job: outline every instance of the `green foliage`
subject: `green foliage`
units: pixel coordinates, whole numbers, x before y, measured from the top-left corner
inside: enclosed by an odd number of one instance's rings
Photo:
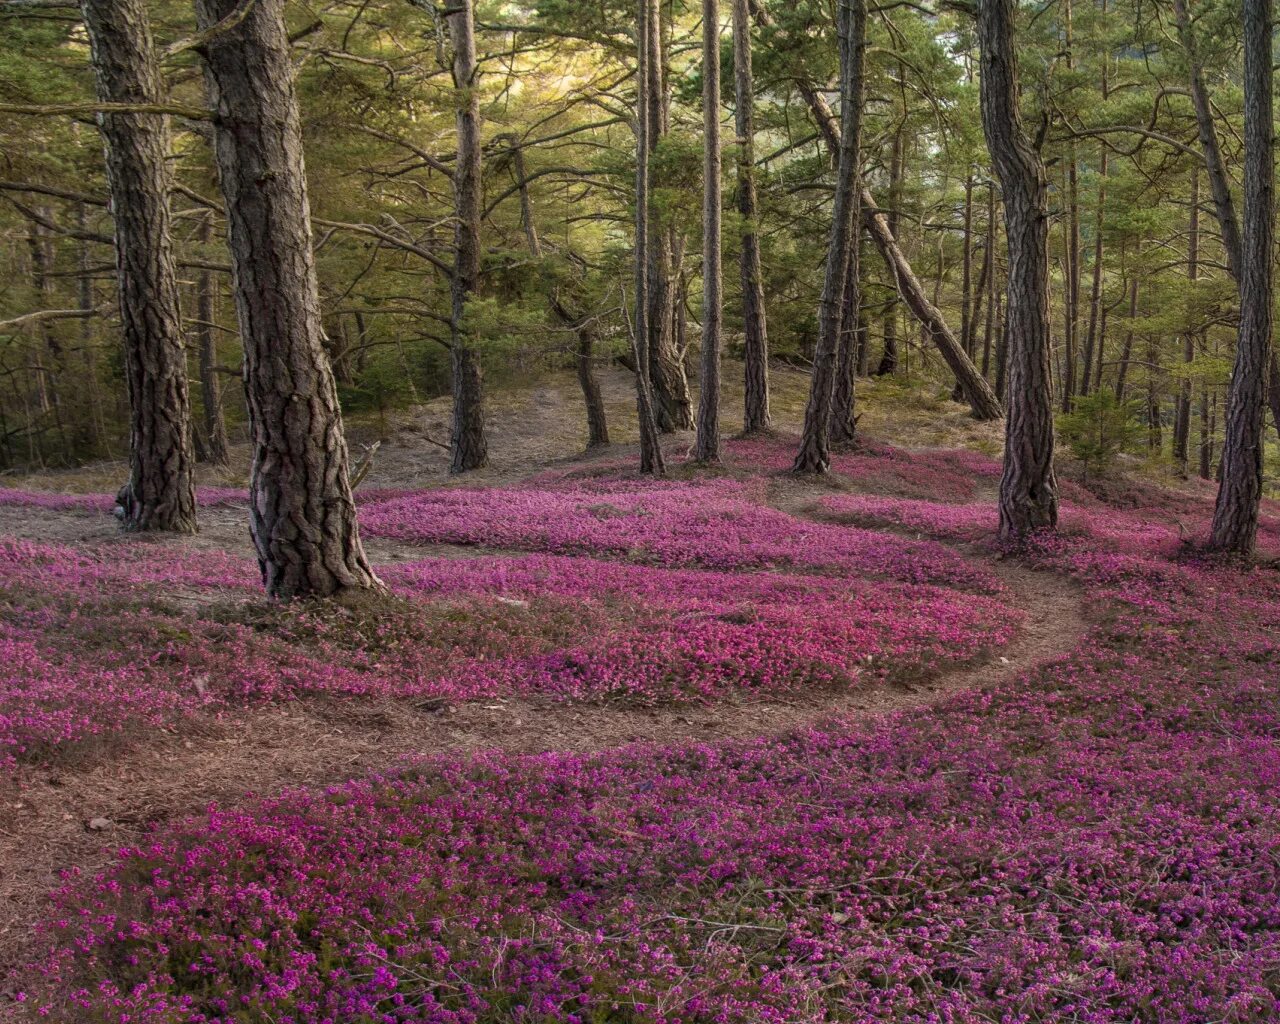
[[[1082,463],[1087,473],[1101,473],[1106,471],[1120,454],[1134,450],[1146,442],[1146,428],[1139,419],[1142,412],[1142,403],[1135,400],[1122,401],[1110,389],[1103,389],[1076,400],[1073,410],[1058,417],[1057,426],[1059,436],[1074,458]]]

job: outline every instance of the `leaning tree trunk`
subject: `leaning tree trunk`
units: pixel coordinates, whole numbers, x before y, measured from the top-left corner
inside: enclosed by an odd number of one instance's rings
[[[1255,543],[1263,480],[1263,451],[1264,402],[1273,313],[1274,126],[1273,121],[1272,0],[1243,0],[1245,120],[1245,215],[1240,264],[1241,318],[1233,373],[1228,397],[1221,465],[1221,480],[1214,515],[1210,544],[1213,549],[1240,555],[1250,555]]]
[[[640,0],[637,39],[636,165],[635,206],[634,297],[635,312],[632,333],[633,355],[636,366],[637,409],[640,444],[640,473],[661,476],[665,471],[650,381],[649,315],[652,309],[650,291],[651,262],[649,257],[650,229],[649,178],[650,135],[654,128],[654,111],[650,95],[652,84],[648,65],[655,55],[651,49],[651,27],[659,17],[658,0]]]
[[[583,395],[588,428],[588,449],[606,446],[610,443],[606,410],[599,382],[594,369],[595,328],[589,323],[582,323],[576,330],[578,342],[577,355],[577,375]]]
[[[767,327],[758,230],[758,203],[754,165],[754,93],[748,0],[732,0],[735,89],[735,125],[737,137],[737,202],[742,224],[740,262],[742,292],[745,377],[744,410],[744,432],[749,434],[768,429],[771,424],[769,384]]]
[[[700,463],[718,463],[722,454],[719,423],[721,386],[722,304],[721,202],[720,105],[720,29],[718,0],[702,0],[703,30],[702,68],[704,152],[703,241],[703,305],[702,314],[700,395],[693,457]]]
[[[1041,158],[1024,133],[1018,102],[1017,67],[1014,44],[1014,0],[979,0],[977,23],[981,58],[980,100],[984,133],[1004,199],[1006,237],[1009,254],[1006,321],[1008,376],[1008,405],[1004,467],[999,494],[1000,536],[1007,541],[1020,541],[1035,530],[1056,527],[1058,511],[1053,461],[1054,444],[1053,403],[1050,367],[1047,230],[1047,180]]]
[[[215,111],[214,130],[215,153],[226,209],[238,317],[244,350],[245,385],[253,453],[250,487],[250,526],[268,596],[279,600],[382,589],[361,548],[348,472],[348,453],[333,374],[324,350],[303,156],[301,127],[284,16],[285,0],[258,0],[238,24],[215,35],[204,50],[206,77]],[[196,0],[199,27],[207,30],[241,7],[238,0]]]
[[[125,373],[130,405],[130,476],[119,495],[123,525],[128,530],[167,530],[187,533],[196,531],[189,406],[177,278],[171,237],[169,143],[168,119],[160,114],[109,113],[99,116],[105,146],[107,178],[112,198]],[[163,102],[164,92],[143,0],[82,0],[82,10],[90,41],[98,95],[103,102],[153,104]]]
[[[894,131],[890,156],[888,201],[889,205],[886,226],[890,234],[897,238],[898,228],[903,158],[903,130],[899,127]],[[897,336],[898,308],[896,286],[886,306],[883,315],[883,345],[881,359],[875,372],[876,376],[892,375],[897,371],[898,363]]]
[[[842,122],[831,230],[819,310],[819,333],[800,445],[792,470],[799,473],[827,473],[830,468],[830,424],[838,360],[838,347],[850,258],[856,247],[860,179],[859,170],[862,112],[862,67],[865,45],[865,0],[838,0],[838,19],[841,47],[841,116]]]
[[[455,212],[455,260],[451,284],[450,342],[453,407],[450,447],[450,472],[456,474],[480,468],[488,463],[488,451],[484,420],[482,370],[465,323],[466,303],[478,290],[480,275],[480,233],[482,209],[480,118],[473,8],[471,0],[461,0],[447,14],[453,49],[452,79],[458,98],[456,121],[457,153],[454,176]]]
[[[203,409],[205,459],[215,465],[226,465],[228,461],[228,440],[222,405],[222,391],[216,366],[215,305],[215,292],[212,271],[203,267],[198,273],[196,287],[196,307],[197,321],[195,328]],[[212,236],[212,212],[206,212],[200,227],[199,237],[201,242],[207,244]]]

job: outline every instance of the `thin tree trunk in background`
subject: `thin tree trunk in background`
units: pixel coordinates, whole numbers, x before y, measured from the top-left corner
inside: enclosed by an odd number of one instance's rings
[[[754,165],[754,89],[748,0],[733,0],[732,23],[735,78],[735,105],[737,206],[742,221],[740,263],[742,293],[745,373],[744,432],[749,434],[768,429],[771,425],[766,307],[763,286],[758,229],[758,203]]]
[[[106,448],[106,430],[98,378],[97,359],[94,344],[94,326],[91,317],[85,316],[80,323],[79,338],[86,377],[87,398],[89,406],[90,428],[89,434],[94,454],[101,454]],[[79,243],[77,256],[78,308],[87,313],[95,308],[94,283],[92,273],[92,263],[88,241],[82,238]],[[88,232],[88,214],[86,203],[78,203],[76,207],[76,228],[83,235]]]
[[[577,375],[584,398],[588,429],[588,448],[606,446],[610,443],[606,410],[598,380],[594,371],[595,329],[588,323],[577,328],[578,347],[577,352]]]
[[[1173,456],[1181,476],[1185,478],[1189,473],[1189,447],[1192,395],[1191,379],[1188,374],[1181,379],[1175,414]],[[1193,168],[1189,222],[1188,257],[1188,278],[1192,292],[1198,279],[1199,259],[1199,177],[1198,168]],[[1183,334],[1183,364],[1188,367],[1193,363],[1195,356],[1195,332],[1188,330]]]
[[[702,0],[703,34],[702,45],[703,127],[703,305],[702,310],[700,394],[693,459],[706,463],[718,463],[721,456],[719,420],[723,304],[722,300],[720,106],[720,29],[718,0]]]
[[[876,376],[892,375],[896,372],[898,364],[897,339],[897,291],[886,305],[883,322],[883,354],[875,372]],[[896,238],[898,232],[900,195],[902,172],[902,133],[900,128],[894,133],[891,149],[889,195],[889,211],[886,225],[891,235]]]
[[[1274,244],[1274,126],[1273,121],[1272,0],[1243,0],[1245,147],[1244,155],[1245,215],[1240,264],[1241,318],[1233,372],[1228,397],[1221,465],[1221,481],[1216,502],[1210,544],[1213,549],[1245,556],[1253,552],[1263,485],[1264,411],[1273,314]]]
[[[282,0],[258,0],[239,24],[214,36],[203,50],[209,94],[215,111],[214,140],[220,183],[225,199],[238,317],[245,355],[244,369],[253,456],[250,483],[250,527],[268,596],[277,600],[382,590],[362,550],[348,472],[348,452],[333,373],[324,351],[299,114]],[[240,8],[239,0],[196,0],[199,29],[208,30]]]
[[[1099,160],[1099,181],[1094,226],[1095,233],[1089,314],[1082,360],[1082,371],[1080,383],[1080,394],[1087,397],[1091,391],[1095,358],[1101,363],[1098,341],[1102,318],[1102,296],[1104,255],[1103,236],[1106,181],[1108,170],[1108,152],[1104,144],[1100,151]],[[1107,91],[1104,77],[1104,98]]]
[[[209,462],[219,465],[226,465],[228,461],[228,441],[222,406],[221,385],[216,368],[217,363],[215,329],[215,289],[212,272],[202,268],[198,274],[196,285],[197,296],[195,333],[197,341],[204,424],[204,455]],[[212,240],[212,213],[208,211],[202,219],[199,231],[199,240],[206,245]]]
[[[457,156],[454,175],[455,218],[455,258],[451,286],[450,343],[453,407],[450,443],[450,472],[456,474],[481,468],[488,463],[488,447],[484,419],[482,370],[465,323],[466,303],[478,291],[480,274],[480,238],[482,205],[480,119],[473,0],[458,0],[446,16],[453,48],[452,79],[458,102],[456,117]]]
[[[977,20],[981,57],[981,103],[984,134],[1003,193],[1009,264],[1007,295],[1007,324],[1009,380],[1004,469],[1000,487],[1000,536],[1017,542],[1036,530],[1057,526],[1057,491],[1053,465],[1054,437],[1052,390],[1049,372],[1050,340],[1048,315],[1047,186],[1043,163],[1024,133],[1019,107],[1013,0],[980,0]]]
[[[830,424],[836,376],[844,291],[848,281],[848,264],[856,245],[860,177],[859,170],[862,112],[862,66],[865,43],[865,0],[839,0],[837,11],[841,48],[841,133],[831,228],[819,312],[819,334],[799,450],[792,468],[797,473],[827,473],[830,467]]]
[[[1159,456],[1163,449],[1163,438],[1160,401],[1156,385],[1156,371],[1159,366],[1159,354],[1154,337],[1149,336],[1146,354],[1147,372],[1146,395],[1148,430],[1148,449]]]
[[[1199,438],[1199,461],[1198,466],[1199,476],[1206,481],[1212,479],[1212,441],[1213,431],[1211,423],[1211,402],[1209,388],[1206,386],[1201,389],[1199,404],[1199,417],[1200,421]]]
[[[641,473],[662,476],[665,470],[651,388],[649,358],[649,316],[651,305],[649,290],[651,266],[649,255],[650,227],[649,179],[650,135],[654,114],[650,100],[651,80],[648,65],[653,54],[650,46],[655,20],[659,17],[658,0],[640,0],[637,39],[637,91],[635,216],[634,289],[634,321],[632,327],[633,357],[636,364],[636,381]]]
[[[177,279],[172,245],[170,208],[169,125],[164,115],[112,113],[98,117],[105,145],[107,178],[113,205],[117,275],[126,375],[131,413],[129,479],[118,495],[124,527],[129,530],[164,530],[188,533],[196,531],[196,509],[193,485],[189,403]],[[90,41],[98,96],[104,102],[162,103],[165,96],[143,0],[82,0],[81,7]]]
[[[858,198],[863,208],[862,220],[893,276],[898,293],[939,350],[948,366],[961,385],[974,417],[980,420],[998,419],[1004,412],[988,384],[971,362],[935,304],[931,303],[889,228],[884,215],[880,213],[869,190],[863,186]],[[839,152],[841,130],[824,96],[812,82],[800,78],[796,84],[810,109],[819,130],[831,151]],[[765,26],[773,24],[772,20],[758,3],[753,3],[753,10],[758,24]]]
[[[36,331],[42,341],[42,349],[34,361],[34,375],[39,406],[42,413],[47,413],[57,405],[57,389],[52,370],[60,357],[60,350],[52,321],[38,323]],[[50,254],[44,230],[34,221],[29,224],[27,238],[31,266],[32,288],[38,297],[41,308],[53,308],[56,304],[52,298],[49,277],[51,266]]]
[[[993,347],[995,312],[997,297],[995,254],[998,232],[996,218],[995,185],[992,181],[988,186],[987,211],[987,229],[986,248],[984,256],[984,275],[986,287],[986,310],[984,326],[984,335],[981,371],[984,378],[990,379],[990,365]]]
[[[1138,274],[1134,272],[1130,285],[1129,324],[1126,334],[1118,367],[1115,393],[1118,400],[1124,401],[1127,371],[1132,355],[1132,349],[1135,337],[1134,324],[1138,311],[1139,279]]]

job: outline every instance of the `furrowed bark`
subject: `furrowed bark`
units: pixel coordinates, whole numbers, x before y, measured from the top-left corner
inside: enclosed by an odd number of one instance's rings
[[[749,434],[768,429],[771,425],[766,307],[763,287],[758,230],[758,203],[754,166],[754,93],[748,0],[733,0],[733,46],[734,52],[737,204],[743,227],[740,239],[740,267],[742,291],[745,378],[744,409],[744,432]]]
[[[1245,220],[1238,267],[1240,274],[1241,316],[1234,368],[1228,396],[1221,464],[1221,477],[1209,543],[1212,549],[1239,555],[1250,555],[1255,543],[1263,480],[1263,426],[1273,312],[1274,247],[1274,128],[1273,119],[1272,0],[1243,0],[1245,121]]]
[[[189,404],[178,287],[172,243],[170,206],[169,125],[164,113],[101,113],[99,123],[106,150],[107,181],[111,193],[125,370],[130,408],[130,475],[118,497],[125,530],[161,530],[190,533],[196,530]],[[160,104],[165,96],[143,0],[82,0],[81,7],[90,41],[98,96],[103,103]]]
[[[253,455],[250,485],[250,528],[269,598],[288,599],[381,591],[362,549],[348,474],[348,453],[333,374],[324,350],[299,118],[282,0],[259,0],[235,28],[215,36],[203,50],[209,94],[215,106],[214,147],[225,202],[238,318],[245,354],[244,371]],[[210,28],[236,9],[238,0],[196,0],[199,27]]]
[[[1047,230],[1047,183],[1043,163],[1024,133],[1018,101],[1017,68],[1014,43],[1014,0],[980,0],[977,21],[981,58],[980,94],[984,134],[1002,190],[1009,261],[1006,318],[1009,408],[1006,420],[1004,468],[999,495],[1000,536],[1007,541],[1019,542],[1035,531],[1057,526],[1057,490],[1053,464],[1054,442],[1053,402],[1050,366]]]

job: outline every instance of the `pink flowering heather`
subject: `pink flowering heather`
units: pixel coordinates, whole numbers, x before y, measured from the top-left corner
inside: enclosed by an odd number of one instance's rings
[[[1147,1022],[1274,1021],[1280,937],[1280,717],[1276,695],[1280,585],[1269,573],[1240,574],[1114,550],[1075,570],[1108,613],[1079,652],[996,691],[963,696],[936,711],[900,714],[869,730],[830,728],[752,742],[597,755],[441,759],[322,791],[296,791],[238,811],[222,810],[122,854],[118,868],[65,890],[49,933],[56,946],[40,969],[74,1000],[84,1021],[660,1021]]]
[[[613,481],[556,488],[440,489],[413,493],[365,505],[360,519],[365,533],[415,543],[446,543],[569,554],[607,555],[667,567],[693,566],[725,570],[793,568],[811,571],[878,576],[906,582],[943,584],[996,594],[1001,588],[995,577],[938,544],[904,541],[878,532],[806,521],[764,505],[761,483],[711,479],[697,483]]]
[[[1008,642],[1020,616],[994,599],[930,586],[799,576],[672,570],[553,556],[430,559],[389,570],[386,578],[409,603],[363,624],[347,613],[323,614],[305,610],[265,617],[260,628],[238,608],[255,599],[260,589],[256,568],[246,559],[210,552],[184,554],[140,541],[87,550],[14,542],[0,545],[0,642],[13,648],[16,669],[0,683],[0,759],[37,757],[55,748],[249,700],[287,700],[311,694],[398,696],[456,701],[515,694],[586,700],[706,700],[735,689],[778,691],[851,686],[861,680],[926,676],[944,662],[968,661]]]

